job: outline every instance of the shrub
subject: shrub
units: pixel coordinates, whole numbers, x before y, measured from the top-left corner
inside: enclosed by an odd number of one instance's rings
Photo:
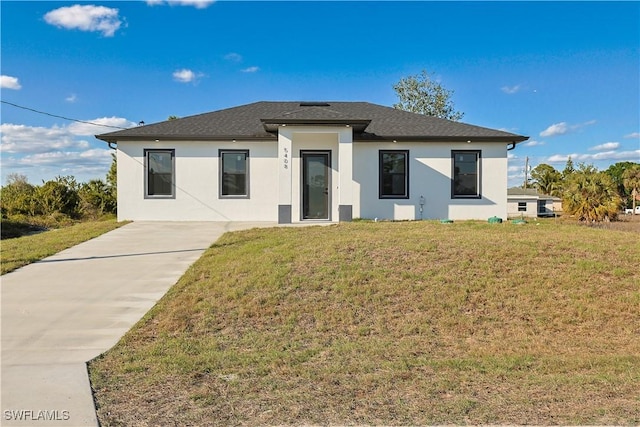
[[[83,216],[87,216],[92,218],[96,218],[108,213],[115,213],[116,209],[116,200],[113,192],[113,188],[103,181],[98,179],[95,179],[81,185],[79,192],[78,192],[80,200],[80,210]]]

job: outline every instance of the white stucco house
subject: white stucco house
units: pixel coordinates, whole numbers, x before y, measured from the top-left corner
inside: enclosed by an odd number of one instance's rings
[[[508,217],[551,217],[562,212],[562,203],[561,198],[540,193],[535,189],[510,188],[507,190],[508,212]]]
[[[493,216],[507,218],[507,151],[528,138],[510,133],[412,113],[364,102],[257,102],[251,104],[95,136],[117,149],[118,220],[271,221],[281,223],[350,221],[354,218],[373,218],[395,220],[433,219],[486,219]]]

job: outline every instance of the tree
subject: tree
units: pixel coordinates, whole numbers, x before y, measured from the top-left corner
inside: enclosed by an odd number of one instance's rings
[[[424,69],[419,75],[409,76],[401,79],[393,87],[400,101],[393,105],[394,108],[412,112],[451,120],[458,121],[463,117],[464,113],[455,110],[451,98],[453,91],[447,90],[438,82]]]
[[[36,194],[37,187],[30,184],[26,176],[21,174],[12,173],[7,176],[7,185],[2,187],[0,195],[0,208],[3,217],[18,214],[28,215],[32,216],[38,214],[38,206]]]
[[[635,164],[635,165],[625,170],[622,177],[625,189],[629,191],[632,197],[632,209],[635,214],[636,202],[637,199],[640,194],[640,164]]]
[[[573,172],[565,183],[565,188],[563,194],[563,208],[568,214],[574,215],[581,221],[591,222],[598,221],[612,220],[616,218],[622,205],[622,200],[617,191],[615,184],[609,175],[603,172],[598,172],[594,166],[590,166],[580,165],[577,171]]]
[[[44,182],[42,186],[37,187],[36,193],[41,215],[52,215],[59,213],[66,215],[73,218],[79,215],[79,209],[80,199],[78,194],[79,186],[77,182],[73,176],[58,176],[51,180]]]
[[[562,178],[565,180],[571,176],[575,171],[573,161],[569,155],[565,167],[562,173]]]
[[[112,188],[106,183],[99,179],[95,179],[81,185],[78,193],[80,200],[80,209],[83,215],[93,218],[98,218],[106,213],[113,213],[116,209],[116,202],[111,192]]]
[[[531,178],[532,178],[534,187],[541,193],[554,196],[560,196],[562,188],[562,175],[554,167],[547,164],[540,164],[531,171]]]
[[[604,171],[611,177],[615,184],[621,197],[626,201],[625,206],[628,207],[630,206],[629,202],[631,202],[631,189],[625,188],[623,175],[626,170],[634,166],[640,166],[640,164],[626,161],[624,162],[620,162],[610,165],[608,169]]]

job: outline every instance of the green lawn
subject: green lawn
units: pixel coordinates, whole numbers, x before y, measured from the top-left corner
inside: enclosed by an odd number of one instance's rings
[[[524,225],[464,222],[451,224],[424,222],[362,222],[323,227],[258,229],[226,234],[201,257],[168,293],[112,350],[89,364],[101,426],[246,425],[284,425],[567,424],[640,424],[640,242],[634,233],[550,222]]]
[[[112,230],[126,224],[123,222],[119,223],[114,219],[83,222],[70,226],[21,237],[9,239],[3,239],[0,243],[1,265],[1,274],[5,274],[23,266],[34,262]]]

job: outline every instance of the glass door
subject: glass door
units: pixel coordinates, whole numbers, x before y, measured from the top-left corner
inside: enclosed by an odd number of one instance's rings
[[[302,219],[307,219],[330,220],[330,152],[326,151],[322,152],[314,151],[312,152],[302,152]]]

